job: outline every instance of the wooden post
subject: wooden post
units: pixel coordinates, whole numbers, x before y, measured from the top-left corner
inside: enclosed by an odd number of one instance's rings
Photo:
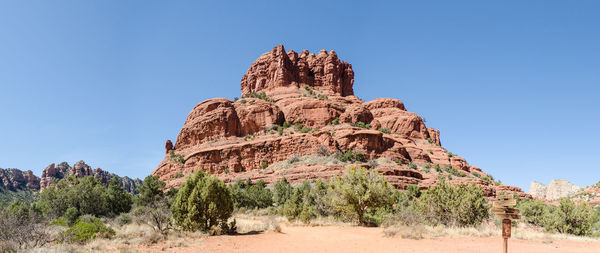
[[[517,200],[505,198],[500,198],[493,202],[492,212],[494,212],[497,218],[502,220],[502,226],[503,248],[503,252],[506,253],[508,252],[508,240],[511,236],[511,220],[519,220],[521,217],[517,208],[512,208],[517,204],[516,201]]]

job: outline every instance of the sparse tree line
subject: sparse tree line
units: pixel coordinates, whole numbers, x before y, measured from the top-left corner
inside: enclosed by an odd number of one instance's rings
[[[190,175],[179,189],[165,189],[165,183],[154,176],[147,177],[134,196],[123,190],[117,177],[113,178],[106,187],[93,177],[78,178],[72,177],[62,180],[41,192],[38,200],[30,204],[15,201],[6,207],[0,207],[0,252],[41,246],[50,243],[83,243],[97,237],[109,238],[116,233],[106,221],[122,225],[134,223],[147,225],[163,235],[174,229],[186,231],[201,231],[214,235],[236,233],[236,220],[231,218],[235,211],[263,209],[271,214],[285,216],[288,220],[309,223],[319,217],[328,217],[365,226],[386,226],[394,224],[411,225],[422,224],[456,226],[475,226],[490,218],[489,206],[484,198],[482,189],[475,185],[449,185],[442,180],[438,185],[422,191],[415,185],[409,185],[405,191],[397,190],[375,171],[362,168],[351,168],[341,177],[334,177],[328,180],[312,180],[293,186],[284,178],[269,187],[263,182],[239,181],[229,186],[214,176],[200,172]],[[519,205],[524,217],[524,222],[543,227],[548,231],[581,235],[597,235],[600,209],[562,199],[559,206],[551,207],[539,201],[521,201]],[[58,235],[50,235],[49,227],[64,227]]]

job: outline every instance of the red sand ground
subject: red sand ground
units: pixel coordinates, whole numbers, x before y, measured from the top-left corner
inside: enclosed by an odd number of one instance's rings
[[[478,238],[447,238],[415,240],[411,239],[403,239],[399,236],[391,237],[384,237],[381,228],[350,227],[329,226],[319,227],[291,226],[282,226],[282,233],[272,232],[231,236],[221,236],[209,237],[186,246],[188,247],[166,250],[172,252],[241,252],[256,253],[283,252],[288,253],[303,252],[426,252],[502,252],[502,237]],[[524,252],[528,253],[539,252],[559,252],[596,253],[600,252],[600,242],[556,241],[549,243],[509,239],[509,252]]]

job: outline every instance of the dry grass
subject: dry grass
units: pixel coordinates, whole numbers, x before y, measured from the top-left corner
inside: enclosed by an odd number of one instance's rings
[[[273,215],[262,215],[258,216],[246,214],[241,214],[239,213],[234,215],[235,220],[236,218],[237,231],[242,234],[246,233],[255,232],[263,232],[270,231],[281,232],[281,228],[279,223],[285,220],[285,218]]]
[[[501,227],[492,221],[489,221],[475,227],[450,227],[439,225],[440,226],[417,225],[410,226],[402,225],[394,225],[384,228],[383,232],[384,236],[391,237],[399,235],[403,238],[417,239],[428,238],[441,238],[472,237],[492,237],[501,236]],[[600,238],[597,238],[545,232],[540,228],[522,224],[512,228],[512,238],[530,241],[549,243],[566,240],[575,241],[598,242]]]
[[[134,224],[129,224],[122,226],[115,226],[116,235],[111,239],[95,239],[84,245],[56,244],[34,249],[30,252],[68,252],[133,252],[162,251],[167,249],[191,247],[200,243],[208,234],[199,232],[191,232],[171,231],[165,236],[158,233],[147,226]],[[499,225],[490,220],[476,227],[456,227],[438,226],[393,224],[382,229],[384,237],[399,237],[412,240],[443,238],[457,238],[496,237],[500,236],[501,230]],[[345,227],[356,226],[354,223],[342,222],[331,217],[319,217],[313,220],[308,225],[301,222],[290,222],[284,217],[269,214],[269,212],[257,210],[259,211],[247,211],[243,213],[235,213],[233,218],[237,221],[238,232],[242,234],[268,231],[281,232],[281,223],[293,226],[341,226]],[[513,227],[511,238],[537,242],[548,243],[559,241],[599,242],[600,238],[585,237],[562,234],[554,234],[545,232],[540,228],[521,223],[518,227]]]

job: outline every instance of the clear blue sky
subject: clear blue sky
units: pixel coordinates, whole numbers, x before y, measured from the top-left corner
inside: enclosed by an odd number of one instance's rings
[[[85,160],[90,165],[132,177],[146,177],[163,158],[165,139],[174,139],[194,105],[208,98],[240,96],[240,79],[255,58],[280,43],[295,51],[334,49],[342,60],[352,63],[356,74],[355,94],[366,101],[380,96],[402,99],[409,110],[425,117],[429,126],[440,129],[443,146],[507,184],[523,187],[526,192],[532,179],[547,183],[551,179],[564,178],[580,185],[590,185],[600,180],[599,150],[600,136],[600,1],[422,1],[354,4],[349,1],[329,2],[240,1],[236,4],[206,3],[195,1],[15,1],[0,2],[0,168],[32,169],[39,176],[44,167],[53,162]]]

